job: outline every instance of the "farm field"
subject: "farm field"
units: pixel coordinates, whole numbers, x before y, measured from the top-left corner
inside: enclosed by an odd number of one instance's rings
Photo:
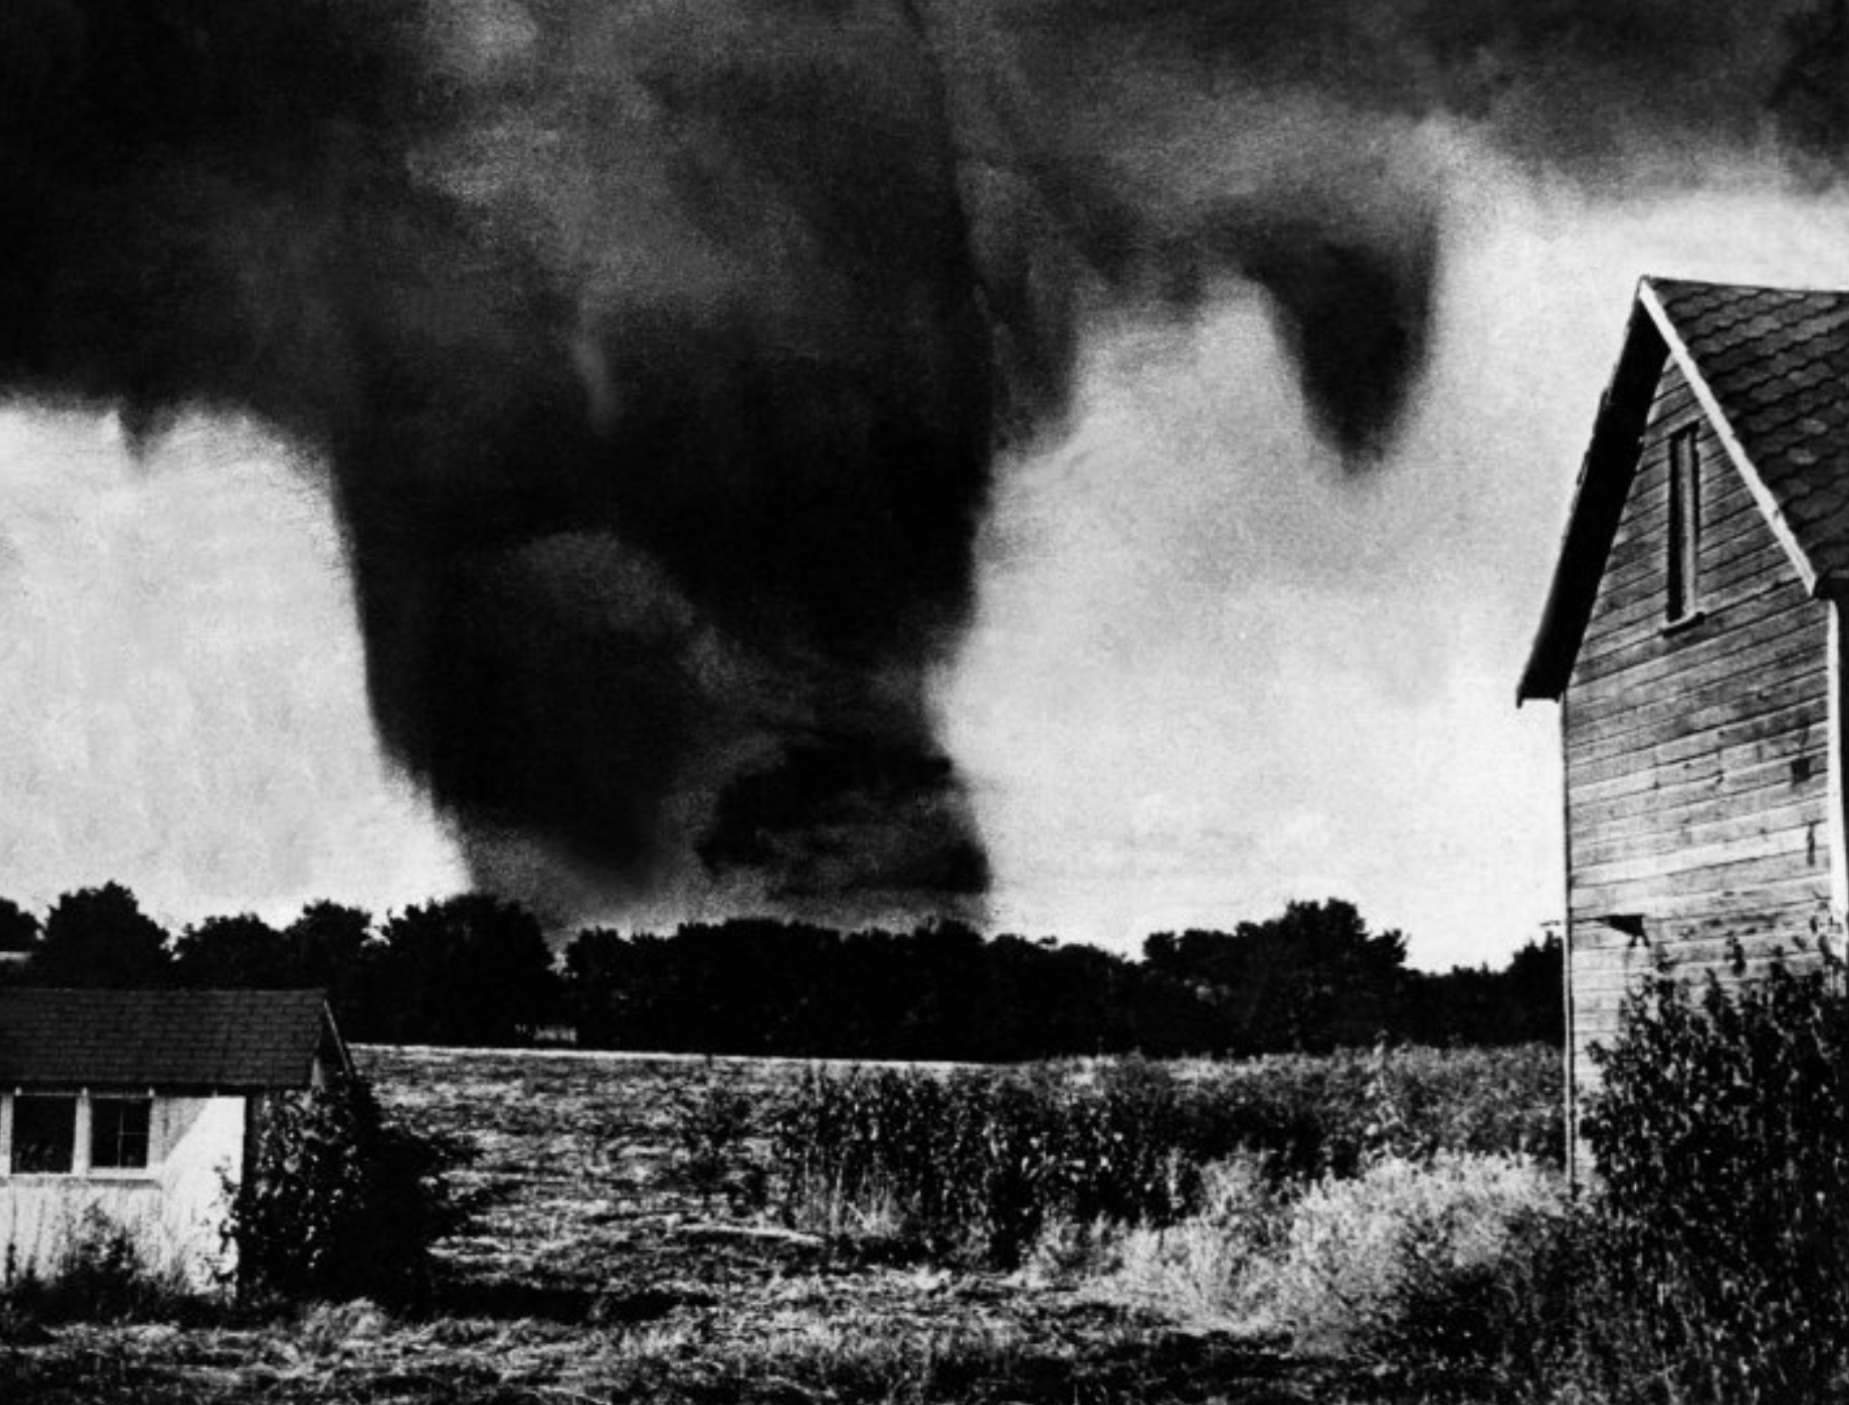
[[[939,1401],[1018,1402],[1378,1402],[1448,1398],[1448,1384],[1361,1362],[1296,1354],[1278,1330],[1204,1314],[1199,1303],[1142,1290],[1054,1248],[1036,1250],[1010,1270],[926,1256],[869,1224],[826,1235],[790,1225],[767,1190],[763,1111],[789,1095],[808,1065],[770,1061],[645,1058],[559,1051],[467,1051],[367,1048],[355,1052],[388,1113],[418,1131],[453,1138],[468,1154],[451,1179],[473,1208],[466,1229],[439,1244],[438,1301],[427,1313],[395,1316],[367,1303],[326,1305],[244,1322],[213,1318],[0,1331],[0,1401],[453,1402],[468,1405],[629,1400],[774,1402]],[[1502,1056],[1458,1055],[1465,1083],[1501,1069],[1532,1107],[1491,1090],[1502,1114],[1545,1126],[1551,1113],[1544,1050]],[[1222,1074],[1202,1065],[1185,1076],[1210,1080]],[[1353,1059],[1340,1076],[1363,1076]],[[1076,1065],[1059,1077],[1091,1077]]]

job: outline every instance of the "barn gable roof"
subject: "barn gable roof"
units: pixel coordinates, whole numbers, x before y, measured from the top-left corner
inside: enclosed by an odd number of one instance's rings
[[[0,989],[0,1087],[131,1088],[167,1090],[261,1091],[310,1086],[317,1057],[344,1069],[348,1060],[320,990],[123,990],[20,988]]]
[[[1673,357],[1807,589],[1821,597],[1849,583],[1849,292],[1793,290],[1646,278],[1640,282],[1616,368],[1599,408],[1541,623],[1518,689],[1518,700],[1559,697],[1567,686],[1635,470],[1654,391],[1665,362]]]

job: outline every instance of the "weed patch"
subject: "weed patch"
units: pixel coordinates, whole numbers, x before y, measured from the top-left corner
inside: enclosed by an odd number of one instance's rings
[[[86,1208],[72,1227],[49,1272],[43,1274],[29,1271],[15,1277],[4,1292],[5,1313],[15,1323],[171,1319],[198,1305],[182,1270],[176,1267],[160,1268],[131,1228],[116,1221],[95,1205]]]
[[[1200,1212],[1207,1189],[1206,1167],[1241,1156],[1278,1186],[1355,1172],[1368,1158],[1388,1154],[1560,1154],[1557,1060],[1534,1051],[1487,1051],[1457,1056],[1380,1049],[1369,1053],[1176,1067],[1135,1060],[1040,1066],[1015,1071],[807,1071],[780,1103],[772,1124],[770,1154],[781,1209],[791,1223],[840,1234],[857,1220],[923,1245],[930,1252],[1008,1268],[1057,1223],[1166,1227]]]
[[[1248,1290],[1273,1326],[1289,1332],[1300,1346],[1337,1355],[1363,1355],[1378,1361],[1482,1361],[1499,1352],[1503,1327],[1513,1300],[1521,1296],[1534,1247],[1567,1212],[1563,1178],[1525,1158],[1442,1152],[1428,1160],[1382,1159],[1351,1179],[1326,1178],[1306,1190],[1291,1207],[1280,1245],[1260,1265]]]

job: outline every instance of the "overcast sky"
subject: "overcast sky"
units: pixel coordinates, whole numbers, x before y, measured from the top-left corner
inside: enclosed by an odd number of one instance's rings
[[[1378,469],[1356,480],[1311,431],[1260,294],[1230,282],[1192,326],[1093,328],[1071,433],[1005,468],[983,543],[978,623],[937,693],[949,748],[969,776],[994,863],[993,927],[1135,948],[1150,930],[1264,918],[1292,898],[1349,897],[1373,924],[1404,929],[1416,965],[1499,962],[1555,914],[1561,885],[1556,710],[1512,703],[1586,437],[1639,274],[1849,287],[1849,200],[1789,193],[1750,174],[1633,204],[1599,202],[1458,147],[1452,161],[1435,355],[1402,438]],[[248,908],[280,921],[319,896],[386,910],[464,886],[462,860],[430,809],[384,763],[367,722],[361,652],[339,538],[317,474],[256,423],[192,419],[137,458],[109,419],[16,404],[0,414],[0,892],[40,911],[64,890],[117,878],[169,925]]]

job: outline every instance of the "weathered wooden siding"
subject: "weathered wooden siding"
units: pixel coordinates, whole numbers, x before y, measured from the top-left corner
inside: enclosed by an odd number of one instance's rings
[[[1829,607],[1811,599],[1673,361],[1659,383],[1640,462],[1566,697],[1564,714],[1575,1071],[1583,1083],[1591,1070],[1584,1049],[1616,1035],[1621,995],[1663,953],[1683,972],[1729,971],[1729,944],[1737,939],[1753,971],[1830,924],[1832,830],[1829,821]],[[1670,437],[1691,423],[1699,426],[1702,517],[1698,622],[1666,628]],[[1646,936],[1639,940],[1606,923],[1615,914],[1641,917]]]

